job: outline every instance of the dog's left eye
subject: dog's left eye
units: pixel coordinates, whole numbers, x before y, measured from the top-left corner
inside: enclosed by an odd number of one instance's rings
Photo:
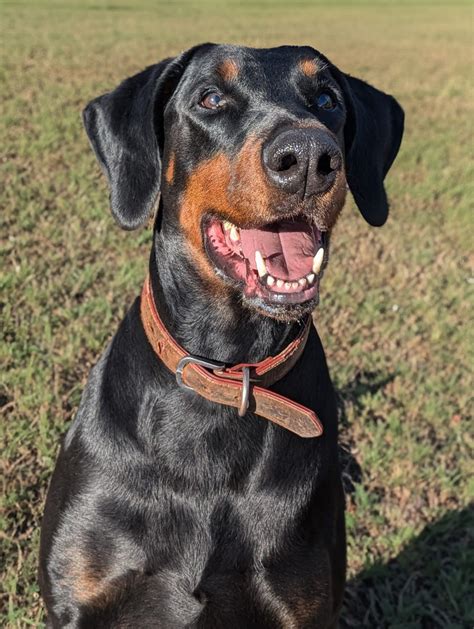
[[[334,98],[329,92],[323,91],[318,94],[315,101],[316,105],[319,109],[331,110],[335,109],[337,104]]]
[[[205,95],[201,100],[200,105],[207,109],[217,109],[221,108],[227,104],[227,102],[223,95],[217,92],[210,92]]]

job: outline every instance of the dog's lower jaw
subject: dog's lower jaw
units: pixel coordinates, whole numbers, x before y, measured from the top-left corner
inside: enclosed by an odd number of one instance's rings
[[[315,298],[302,304],[294,304],[290,306],[280,306],[277,304],[270,304],[258,297],[246,298],[245,295],[242,299],[242,305],[246,308],[254,312],[283,323],[302,323],[306,317],[310,315],[318,305],[319,301],[319,293]]]

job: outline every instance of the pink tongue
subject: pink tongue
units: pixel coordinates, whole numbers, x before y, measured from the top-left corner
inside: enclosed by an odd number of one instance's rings
[[[304,222],[281,221],[281,222],[269,225],[260,229],[240,229],[240,236],[243,255],[248,259],[252,269],[256,270],[255,251],[259,250],[263,257],[269,274],[279,279],[288,280],[296,280],[312,272],[312,261],[316,251],[316,242],[313,227]]]

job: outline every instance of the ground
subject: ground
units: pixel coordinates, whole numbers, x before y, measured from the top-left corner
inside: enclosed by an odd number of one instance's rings
[[[472,488],[472,426],[469,411],[473,341],[468,324],[472,303],[472,159],[472,7],[466,3],[437,4],[382,1],[336,2],[264,0],[224,3],[78,0],[48,1],[3,2],[1,90],[3,97],[2,136],[2,211],[1,328],[3,333],[1,385],[4,498],[2,543],[5,569],[0,624],[7,627],[44,626],[36,576],[39,528],[45,493],[62,436],[75,413],[88,373],[138,291],[147,267],[151,230],[125,233],[115,226],[109,213],[106,187],[82,129],[80,111],[87,101],[141,68],[200,41],[224,41],[263,47],[287,43],[314,45],[343,69],[395,95],[406,111],[406,133],[402,150],[387,180],[392,212],[385,228],[369,228],[349,202],[334,233],[332,255],[315,318],[340,398],[348,510],[349,578],[342,627],[465,628],[474,626],[474,578]]]

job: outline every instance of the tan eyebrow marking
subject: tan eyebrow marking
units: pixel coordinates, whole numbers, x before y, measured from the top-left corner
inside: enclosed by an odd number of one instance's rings
[[[222,78],[226,81],[231,81],[235,80],[238,76],[239,72],[239,68],[235,60],[228,58],[223,61],[218,68],[218,72]]]
[[[298,63],[300,69],[302,73],[306,76],[310,77],[314,77],[319,70],[317,60],[315,59],[301,59]]]

